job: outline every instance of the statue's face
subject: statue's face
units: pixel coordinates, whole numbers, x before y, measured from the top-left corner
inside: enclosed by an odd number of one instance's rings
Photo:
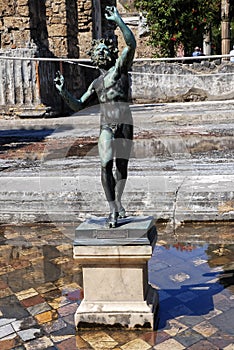
[[[94,52],[94,57],[96,65],[100,68],[109,68],[112,64],[113,58],[109,49],[104,43],[99,43],[95,49]]]

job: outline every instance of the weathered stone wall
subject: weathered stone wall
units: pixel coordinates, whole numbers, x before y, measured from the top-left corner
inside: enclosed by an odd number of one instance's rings
[[[38,55],[37,49],[33,48],[19,49],[0,50],[0,115],[15,116],[42,116],[50,112],[55,106],[60,109],[62,108],[61,99],[55,91],[53,84],[55,73],[58,68],[58,64],[55,62],[43,62],[31,59],[31,58],[35,59]],[[21,57],[25,59],[19,60],[15,59],[15,57]],[[3,56],[9,57],[5,60]]]
[[[92,38],[92,0],[36,0],[32,1],[24,0],[0,1],[0,56],[15,57],[69,57],[78,58],[85,55]],[[23,115],[31,113],[40,116],[46,114],[55,109],[60,113],[68,109],[62,102],[54,88],[53,81],[56,70],[61,69],[67,78],[66,85],[74,94],[80,95],[91,81],[86,76],[86,71],[77,65],[55,62],[17,61],[9,59],[0,59],[0,87],[1,91],[0,102],[0,115]],[[79,46],[80,41],[82,45],[82,50]]]
[[[90,46],[90,44],[92,40],[92,1],[90,0],[81,0],[79,1],[78,2],[78,9],[79,13],[78,22],[79,35],[78,33],[79,45],[79,56],[82,57],[87,57],[87,51]]]
[[[46,51],[55,56],[62,57],[79,57],[79,49],[83,53],[87,43],[90,43],[92,36],[92,0],[36,0],[32,1],[24,0],[10,0],[0,2],[0,48],[4,49],[25,48],[31,40],[36,44],[40,50]],[[80,41],[81,47],[78,46]]]
[[[0,56],[55,57],[67,57],[71,58],[86,57],[93,36],[95,36],[94,29],[98,16],[94,18],[94,9],[99,0],[9,0],[0,2]],[[0,59],[0,115],[23,115],[31,113],[38,116],[46,114],[67,112],[67,108],[58,95],[54,88],[53,81],[56,70],[61,69],[66,79],[66,86],[74,96],[79,97],[98,74],[96,70],[69,63],[25,61],[14,61],[10,59]],[[229,63],[218,65],[212,62],[206,62],[197,64],[159,63],[142,61],[135,63],[130,77],[132,82],[131,95],[133,102],[159,102],[232,99],[234,98],[233,76],[234,72],[234,65]],[[135,34],[138,45],[135,57],[151,56],[145,38],[139,38],[137,13],[129,12],[117,1],[119,11]],[[104,11],[106,5],[116,5],[116,0],[102,0],[99,5],[101,13],[101,36],[113,35],[113,25],[104,18]],[[125,44],[120,30],[116,30],[120,53]]]
[[[72,92],[74,96],[79,97],[85,90],[95,76],[96,70],[90,77],[87,72],[87,68],[66,62],[60,62],[49,60],[44,61],[38,58],[38,52],[36,48],[29,48],[27,49],[10,49],[0,50],[0,118],[4,116],[8,118],[21,117],[39,117],[67,114],[70,110],[62,100],[54,86],[54,81],[55,75],[58,70],[62,71],[66,79],[65,83],[68,90]],[[15,58],[22,57],[21,60]]]
[[[67,88],[72,94],[78,98],[87,88],[92,81],[97,77],[98,71],[90,68],[68,63],[32,61],[28,60],[24,61],[5,59],[0,59],[0,114],[11,116],[27,116],[60,115],[69,112],[69,110],[60,97],[54,87],[53,81],[56,70],[61,69],[64,74]],[[131,100],[135,103],[150,103],[184,101],[205,101],[234,99],[234,65],[229,62],[217,65],[208,62],[196,64],[162,63],[143,61],[136,61],[129,75],[131,82]],[[13,53],[30,57],[37,54],[34,49],[15,49],[6,53],[9,55]]]
[[[1,1],[0,4],[0,47],[9,49],[10,48],[22,47],[26,47],[28,42],[29,42],[31,37],[30,30],[30,20],[29,11],[28,0],[9,0],[7,1]]]
[[[216,65],[214,62],[209,62],[205,61],[201,63],[183,64],[182,63],[150,62],[139,61],[134,64],[132,72],[130,73],[131,81],[131,95],[133,102],[141,103],[187,101],[223,100],[234,99],[234,64],[229,62]]]
[[[13,108],[18,105],[33,106],[40,103],[40,99],[39,90],[37,86],[38,64],[33,62],[29,60],[6,60],[0,59],[0,99],[1,113],[8,114],[13,113]],[[26,49],[28,50],[20,49],[16,49],[14,50],[0,50],[0,55],[3,53],[8,56],[15,56],[12,54],[15,54],[25,58],[30,57],[35,53],[35,49]]]
[[[0,2],[0,48],[5,49],[26,48],[32,40],[37,45],[40,51],[40,55],[46,56],[50,55],[60,57],[87,58],[87,50],[89,49],[92,38],[97,36],[95,22],[99,19],[94,15],[97,10],[97,4],[99,0],[36,0],[32,1],[24,0],[9,0]],[[133,9],[127,10],[120,1],[112,0],[100,0],[101,19],[100,24],[101,36],[106,36],[113,35],[113,25],[105,19],[104,12],[107,5],[117,5],[119,11],[124,17],[136,36],[138,49],[135,57],[151,57],[151,50],[147,43],[146,38],[139,38],[138,26],[139,14]],[[121,50],[124,45],[121,33],[117,30],[118,41]]]

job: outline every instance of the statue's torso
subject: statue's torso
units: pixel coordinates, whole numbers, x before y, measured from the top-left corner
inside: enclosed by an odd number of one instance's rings
[[[100,103],[101,113],[101,124],[121,123],[132,124],[132,119],[131,112],[129,107],[128,100],[129,86],[128,75],[123,73],[118,73],[117,67],[113,67],[103,74],[98,77],[95,81],[93,85],[98,97]]]

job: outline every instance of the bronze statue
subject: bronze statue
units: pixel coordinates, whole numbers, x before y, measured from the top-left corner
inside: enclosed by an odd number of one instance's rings
[[[80,99],[76,99],[64,88],[64,78],[59,71],[55,78],[55,85],[63,99],[74,111],[78,111],[84,107],[84,103],[93,96],[97,94],[100,104],[100,112],[101,116],[100,123],[100,133],[98,145],[99,153],[101,161],[101,176],[102,184],[110,209],[110,213],[106,223],[109,228],[116,227],[118,218],[122,218],[126,216],[125,210],[121,203],[121,199],[127,178],[128,167],[128,163],[131,150],[133,135],[133,122],[131,113],[128,102],[129,81],[128,76],[128,72],[132,64],[136,47],[136,42],[133,33],[123,21],[115,7],[111,6],[107,6],[105,15],[107,19],[115,22],[122,32],[126,46],[118,58],[118,51],[111,39],[106,39],[94,40],[90,51],[91,59],[101,73],[99,77],[92,82],[88,89]],[[113,159],[115,159],[115,164],[116,170],[113,175]]]

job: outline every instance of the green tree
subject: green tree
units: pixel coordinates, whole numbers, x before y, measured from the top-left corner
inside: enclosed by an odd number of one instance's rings
[[[203,34],[212,27],[218,27],[220,24],[220,0],[135,0],[135,7],[146,15],[150,33],[149,43],[155,48],[155,56],[173,57],[175,56],[178,45],[183,44],[185,49],[185,54],[190,56],[195,46],[202,46]]]

